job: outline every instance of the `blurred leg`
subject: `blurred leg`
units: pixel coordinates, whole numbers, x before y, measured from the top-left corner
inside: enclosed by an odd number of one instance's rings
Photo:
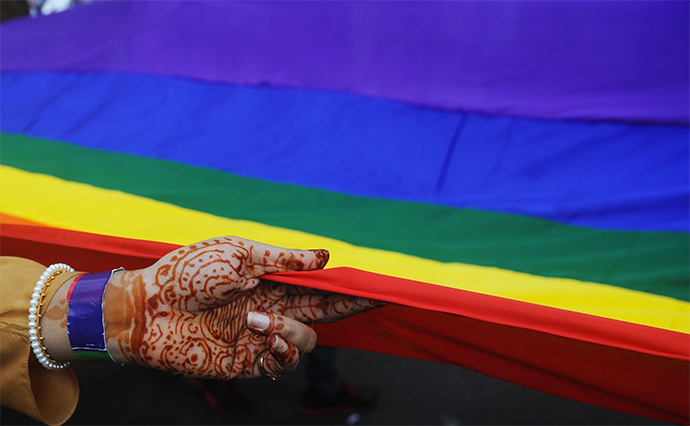
[[[306,358],[306,375],[308,383],[300,405],[302,413],[308,415],[318,415],[336,411],[352,413],[371,409],[377,405],[379,399],[376,390],[368,387],[358,388],[350,385],[346,380],[341,377],[336,364],[337,348],[318,346]]]

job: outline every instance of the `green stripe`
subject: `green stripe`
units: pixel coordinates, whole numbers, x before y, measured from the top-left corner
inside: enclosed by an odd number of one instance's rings
[[[229,218],[249,220],[334,238],[357,245],[404,253],[445,262],[458,262],[495,267],[550,277],[560,277],[609,284],[689,301],[688,286],[690,279],[690,243],[686,233],[611,231],[571,226],[537,218],[469,209],[456,209],[435,205],[356,197],[320,190],[245,178],[211,169],[193,167],[178,163],[88,149],[67,144],[2,133],[1,162],[31,172],[48,174],[69,180],[122,191]]]
[[[107,351],[88,350],[84,350],[74,349],[73,352],[80,360],[85,361],[91,361],[89,360],[98,361],[106,361],[115,362]]]

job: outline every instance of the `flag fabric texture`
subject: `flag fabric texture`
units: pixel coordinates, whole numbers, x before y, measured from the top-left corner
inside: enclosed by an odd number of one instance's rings
[[[456,364],[518,384],[600,406],[675,423],[688,423],[690,341],[689,156],[688,4],[684,2],[107,2],[82,5],[59,14],[4,22],[1,31],[0,211],[2,255],[24,256],[47,263],[64,262],[84,271],[144,267],[174,248],[208,238],[231,234],[285,247],[330,249],[331,261],[324,271],[276,274],[272,280],[389,301],[391,305],[332,324],[316,326],[321,343]]]

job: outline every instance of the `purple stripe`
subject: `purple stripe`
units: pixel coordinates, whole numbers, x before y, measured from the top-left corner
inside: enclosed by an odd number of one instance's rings
[[[343,91],[445,108],[505,115],[566,119],[602,119],[688,123],[690,85],[688,81],[689,49],[688,2],[641,1],[591,2],[240,2],[202,1],[129,2],[110,1],[93,3],[61,14],[3,23],[2,62],[3,70],[107,70],[171,75],[238,84],[259,84]]]

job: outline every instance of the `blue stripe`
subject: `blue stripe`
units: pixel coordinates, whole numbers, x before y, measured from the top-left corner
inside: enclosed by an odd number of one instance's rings
[[[38,72],[2,74],[2,131],[64,141],[87,147],[171,160],[276,182],[286,182],[356,195],[473,208],[541,217],[571,224],[612,229],[688,231],[689,128],[681,126],[546,121],[467,114],[421,108],[405,104],[329,92],[261,87],[239,87],[178,79],[128,74],[81,74]],[[463,120],[462,132],[453,139]]]

